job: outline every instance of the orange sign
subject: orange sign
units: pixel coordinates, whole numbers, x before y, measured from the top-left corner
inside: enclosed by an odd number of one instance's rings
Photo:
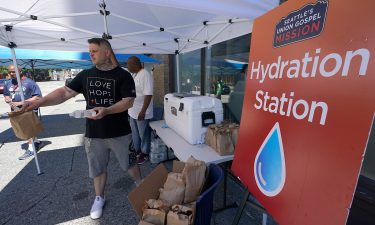
[[[319,224],[342,225],[346,223],[373,119],[375,110],[375,29],[373,28],[375,1],[365,0],[359,2],[348,0],[295,0],[291,0],[256,20],[254,24],[245,93],[239,136],[232,168],[234,173],[277,221],[280,225],[314,225]]]

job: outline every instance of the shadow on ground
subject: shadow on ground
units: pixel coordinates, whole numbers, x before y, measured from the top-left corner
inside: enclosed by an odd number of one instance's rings
[[[47,224],[103,224],[116,225],[120,224],[137,225],[139,221],[127,198],[129,192],[135,187],[133,182],[126,172],[122,171],[115,158],[111,156],[108,168],[108,180],[106,188],[106,197],[107,201],[102,218],[94,221],[88,216],[94,196],[92,179],[88,178],[88,167],[84,146],[65,147],[63,142],[58,149],[47,150],[41,149],[38,154],[38,159],[43,175],[37,175],[35,160],[25,160],[25,166],[6,184],[0,194],[0,225]],[[48,138],[79,134],[83,134],[85,127],[85,119],[72,119],[66,114],[43,116],[42,122],[46,128],[39,137],[48,143]],[[220,225],[232,224],[237,208],[230,208],[217,213],[213,216],[211,224]],[[228,180],[227,204],[240,201],[244,189],[229,178]],[[259,212],[247,206],[244,211],[239,224],[261,224],[262,216]],[[217,209],[223,207],[223,184],[221,184],[215,193],[214,208]],[[14,135],[11,128],[1,134],[0,141],[13,142],[19,141]],[[142,175],[147,176],[157,165],[147,162],[141,166]],[[165,164],[170,171],[171,161]],[[266,224],[275,224],[271,220]],[[2,174],[7,172],[2,170]],[[9,160],[17,160],[13,158]]]
[[[92,202],[95,195],[93,191],[92,180],[88,178],[88,169],[85,153],[82,147],[75,147],[55,150],[51,151],[41,151],[38,155],[38,159],[43,175],[37,175],[34,160],[31,160],[12,180],[1,192],[0,199],[0,224],[57,224],[61,223],[78,224],[137,224],[137,218],[130,205],[127,198],[128,193],[134,186],[133,181],[120,168],[115,159],[111,157],[109,169],[109,178],[107,188],[107,203],[103,218],[94,223],[89,217],[89,213]]]

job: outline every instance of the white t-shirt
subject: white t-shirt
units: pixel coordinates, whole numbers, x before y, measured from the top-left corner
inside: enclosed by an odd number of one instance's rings
[[[143,106],[145,95],[153,95],[153,78],[151,74],[147,71],[144,69],[142,69],[137,73],[132,74],[134,80],[136,91],[136,97],[133,104],[133,107],[128,110],[128,113],[132,118],[137,119],[140,112]],[[146,111],[145,115],[145,119],[149,119],[153,118],[153,101],[151,98],[151,101]]]

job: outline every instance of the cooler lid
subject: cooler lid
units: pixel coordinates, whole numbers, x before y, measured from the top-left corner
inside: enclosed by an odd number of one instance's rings
[[[202,95],[198,95],[189,93],[173,93],[173,96],[176,97],[180,98],[191,97],[199,97]]]

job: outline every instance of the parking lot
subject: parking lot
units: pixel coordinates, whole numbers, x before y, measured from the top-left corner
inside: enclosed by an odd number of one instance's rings
[[[17,139],[14,135],[7,117],[0,118],[0,191],[0,224],[115,224],[137,225],[139,221],[127,198],[128,193],[134,188],[134,183],[126,173],[121,170],[116,160],[112,157],[109,166],[109,173],[106,196],[107,202],[102,219],[94,221],[90,218],[89,212],[94,196],[92,180],[88,178],[87,162],[82,142],[85,124],[84,119],[76,119],[69,117],[68,113],[85,107],[84,96],[80,95],[58,106],[45,107],[41,109],[44,130],[38,138],[48,144],[37,153],[42,175],[37,175],[35,162],[32,158],[22,161],[17,159],[24,151],[20,148],[25,142]],[[223,225],[231,224],[237,209],[231,208],[213,214],[212,224]],[[247,206],[241,218],[240,224],[261,224],[263,215]],[[229,178],[228,183],[227,203],[239,202],[242,196],[242,189]],[[38,82],[44,95],[57,87],[64,85],[64,81],[50,81],[46,82]],[[223,184],[216,191],[214,205],[216,209],[223,207]],[[141,166],[141,171],[144,176],[150,173],[156,165],[148,162]],[[0,94],[0,113],[2,114],[10,110]],[[169,162],[166,167],[171,167]],[[273,224],[269,219],[268,224]]]

